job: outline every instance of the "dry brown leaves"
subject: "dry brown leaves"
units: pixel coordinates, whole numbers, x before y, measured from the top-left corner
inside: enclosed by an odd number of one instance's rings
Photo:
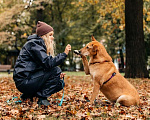
[[[121,106],[118,104],[113,105],[107,100],[101,92],[99,94],[94,105],[90,105],[88,101],[92,91],[93,86],[93,82],[91,81],[90,76],[67,76],[66,75],[65,80],[66,85],[64,89],[65,91],[64,100],[62,106],[58,106],[59,101],[57,99],[61,99],[63,92],[61,91],[57,93],[54,94],[48,98],[51,104],[50,106],[46,107],[37,105],[37,98],[34,98],[34,102],[26,101],[22,103],[15,103],[15,101],[18,101],[21,94],[16,88],[14,83],[12,77],[4,77],[0,78],[0,118],[5,120],[18,119],[41,119],[39,120],[46,119],[57,119],[64,120],[69,119],[74,120],[83,119],[81,120],[104,119],[130,119],[134,120],[139,119],[145,120],[150,119],[150,79],[129,79],[129,80],[137,89],[140,95],[140,98],[141,102],[139,107],[135,106],[127,107]],[[14,98],[14,97],[18,97],[19,98]]]

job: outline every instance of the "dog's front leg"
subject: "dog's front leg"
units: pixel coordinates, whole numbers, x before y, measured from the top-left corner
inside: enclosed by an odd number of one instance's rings
[[[88,61],[86,57],[87,56],[82,56],[84,55],[81,56],[84,68],[84,70],[86,75],[90,74],[88,63]]]
[[[96,81],[94,79],[94,84],[93,91],[91,96],[90,103],[93,103],[95,99],[99,92],[100,88],[100,84]]]

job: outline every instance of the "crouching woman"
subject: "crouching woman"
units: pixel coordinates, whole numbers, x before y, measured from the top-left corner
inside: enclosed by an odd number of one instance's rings
[[[36,29],[36,34],[32,35],[28,37],[28,40],[22,48],[16,62],[14,69],[13,78],[15,82],[16,86],[16,87],[19,91],[23,93],[20,97],[24,100],[29,98],[31,101],[34,96],[38,97],[38,104],[47,106],[50,104],[46,97],[48,97],[62,89],[64,85],[64,81],[62,79],[65,75],[58,66],[62,64],[66,58],[68,54],[71,49],[71,45],[68,44],[65,49],[63,54],[62,52],[56,56],[54,56],[54,39],[53,34],[54,36],[54,31],[52,27],[44,22],[38,21]]]

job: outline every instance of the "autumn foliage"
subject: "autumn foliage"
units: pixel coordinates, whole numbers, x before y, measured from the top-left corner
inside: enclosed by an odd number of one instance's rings
[[[65,92],[64,99],[62,106],[58,106],[58,102],[59,103],[63,93],[63,91],[54,94],[47,99],[49,100],[51,105],[47,107],[42,106],[38,106],[37,102],[38,98],[34,98],[34,99],[33,103],[28,100],[21,103],[19,102],[21,93],[17,90],[13,81],[12,77],[1,77],[0,80],[0,118],[5,120],[16,119],[28,119],[26,120],[33,119],[59,119],[64,120],[69,119],[74,120],[83,119],[81,120],[104,119],[131,119],[133,120],[138,119],[147,120],[145,119],[150,119],[150,80],[148,79],[129,79],[129,80],[137,89],[140,95],[140,106],[134,106],[128,107],[120,106],[122,105],[116,103],[114,105],[108,101],[100,91],[94,105],[90,105],[88,101],[92,91],[93,86],[93,82],[91,81],[90,76],[67,76],[66,75],[65,80],[66,85],[64,89]]]

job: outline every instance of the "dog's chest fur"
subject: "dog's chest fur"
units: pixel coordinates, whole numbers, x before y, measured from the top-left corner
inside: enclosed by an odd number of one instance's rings
[[[111,65],[108,63],[97,63],[95,64],[89,64],[89,68],[90,74],[93,76],[97,76],[95,75],[103,76],[106,72],[107,74],[107,70],[108,72],[111,68]]]

